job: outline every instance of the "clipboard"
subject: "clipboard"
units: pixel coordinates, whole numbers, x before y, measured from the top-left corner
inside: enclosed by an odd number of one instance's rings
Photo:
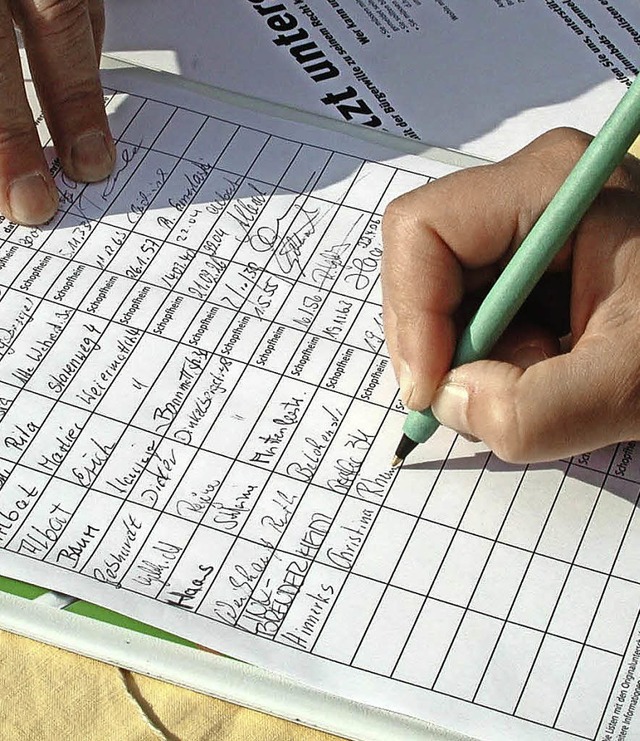
[[[0,586],[0,619],[2,628],[91,657],[262,711],[355,739],[387,739],[393,734],[402,734],[402,738],[464,738],[431,724],[313,689],[252,665],[201,650],[193,644],[112,611],[22,582],[4,580]],[[439,151],[419,145],[423,154],[450,164],[479,164],[455,152]],[[288,111],[285,118],[307,122],[354,134],[353,128],[330,121],[317,121],[317,117]],[[242,106],[242,96],[233,96],[172,78],[172,84],[196,89],[201,92]],[[278,115],[277,107],[247,99],[245,104],[254,109],[260,108],[266,113]],[[399,143],[395,138],[372,132],[372,138],[388,146]],[[404,149],[414,143],[406,142]]]
[[[469,738],[419,720],[319,691],[258,667],[203,649],[180,637],[94,604],[73,598],[24,582],[0,576],[0,628],[63,649],[258,711],[357,741],[386,741],[395,735],[410,741],[463,741]]]

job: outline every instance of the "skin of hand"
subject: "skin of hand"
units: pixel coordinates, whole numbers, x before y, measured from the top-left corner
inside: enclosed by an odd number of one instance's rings
[[[470,311],[522,241],[588,145],[590,136],[572,129],[554,129],[500,163],[460,171],[401,196],[386,208],[382,227],[383,243],[382,278],[385,336],[405,407],[418,411],[430,406],[441,423],[466,436],[482,440],[503,460],[515,463],[548,461],[623,441],[640,439],[640,162],[629,155],[614,173],[525,306],[497,344],[490,359],[450,369],[457,336],[470,317]]]
[[[115,146],[109,130],[98,71],[104,30],[104,12],[102,0],[0,0],[0,212],[14,222],[31,225],[44,223],[54,215],[58,205],[58,195],[45,160],[25,92],[14,25],[20,29],[37,93],[63,169],[71,179],[87,182],[102,180],[111,172],[115,159]]]

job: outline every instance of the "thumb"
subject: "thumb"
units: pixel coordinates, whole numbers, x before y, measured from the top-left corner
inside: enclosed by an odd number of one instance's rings
[[[616,354],[600,352],[597,356],[574,348],[573,352],[546,359],[524,369],[509,363],[489,360],[476,362],[456,368],[448,374],[434,396],[431,409],[439,422],[457,432],[478,438],[484,442],[503,460],[514,463],[528,463],[552,460],[592,450],[633,437],[636,432],[630,420],[639,412],[627,404],[633,397],[633,388],[629,388],[633,373],[625,374],[615,363]]]

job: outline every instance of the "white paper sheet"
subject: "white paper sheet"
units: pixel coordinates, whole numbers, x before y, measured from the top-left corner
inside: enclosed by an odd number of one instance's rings
[[[457,149],[488,159],[500,159],[553,126],[568,125],[595,133],[638,70],[640,33],[640,6],[633,0],[373,0],[216,0],[215,4],[189,0],[160,4],[151,0],[119,1],[108,3],[107,50],[134,62],[150,65],[213,85],[359,124],[379,125],[400,136],[417,136],[430,144]]]
[[[106,76],[108,109],[119,150],[116,169],[107,182],[83,187],[56,175],[64,209],[50,227],[29,229],[0,221],[0,573],[88,599],[326,691],[424,719],[481,739],[603,739],[637,735],[640,580],[640,456],[635,442],[550,465],[515,468],[442,429],[399,473],[387,468],[404,419],[382,337],[378,278],[381,213],[392,196],[451,170],[438,162],[405,157],[347,138],[230,108],[132,73]]]

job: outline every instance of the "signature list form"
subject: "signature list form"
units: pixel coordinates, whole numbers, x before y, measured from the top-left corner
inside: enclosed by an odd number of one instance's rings
[[[0,222],[0,572],[88,599],[335,694],[418,717],[482,739],[616,739],[631,735],[639,690],[640,526],[640,455],[634,442],[551,465],[513,467],[442,429],[401,472],[388,468],[404,417],[383,339],[379,274],[382,212],[390,199],[452,169],[435,161],[401,157],[360,141],[239,110],[132,73],[105,77],[105,98],[118,148],[117,166],[108,181],[87,186],[68,181],[51,159],[63,205],[54,222],[41,230]]]

